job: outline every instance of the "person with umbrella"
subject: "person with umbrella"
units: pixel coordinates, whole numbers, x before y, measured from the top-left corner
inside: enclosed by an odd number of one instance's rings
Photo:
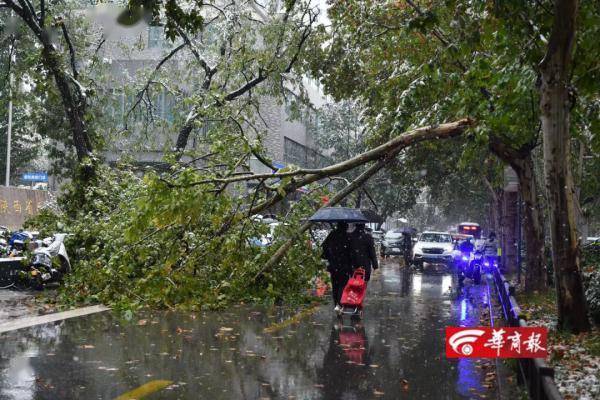
[[[331,275],[332,287],[332,294],[335,306],[334,310],[338,313],[342,313],[341,299],[344,288],[353,272],[351,254],[351,249],[350,238],[348,232],[348,223],[364,223],[369,221],[358,209],[339,207],[323,207],[316,212],[309,220],[316,223],[321,222],[336,223],[336,227],[333,231],[329,233],[322,246],[323,250],[322,258],[328,260],[328,270]]]
[[[378,269],[378,263],[374,240],[372,236],[367,232],[365,230],[365,223],[357,223],[354,230],[350,235],[351,262],[352,264],[353,270],[357,268],[361,268],[365,269],[365,280],[369,282],[372,269]]]
[[[348,226],[347,222],[338,222],[335,229],[331,231],[323,243],[322,247],[323,251],[322,257],[328,261],[328,272],[330,273],[332,285],[332,295],[335,307],[334,310],[339,313],[342,308],[340,304],[342,293],[347,282],[352,272],[349,236],[347,232]]]
[[[407,269],[411,265],[412,259],[412,251],[413,243],[412,241],[413,229],[409,228],[404,228],[402,231],[403,240],[402,245],[404,264]]]

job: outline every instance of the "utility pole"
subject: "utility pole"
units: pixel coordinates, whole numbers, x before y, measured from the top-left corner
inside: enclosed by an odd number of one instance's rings
[[[5,186],[10,186],[10,171],[11,153],[12,119],[12,112],[13,106],[12,97],[13,81],[13,73],[12,69],[15,47],[14,49],[15,42],[15,38],[14,33],[11,38],[11,42],[9,62],[9,83],[8,116],[7,139],[6,171],[5,180]],[[13,12],[11,9],[11,20],[13,17]]]
[[[5,186],[10,186],[11,149],[12,124],[12,111],[13,107],[12,100],[12,94],[13,76],[11,70],[9,80],[9,91],[8,114],[7,142],[6,168]],[[11,62],[12,60],[12,53],[11,55]]]

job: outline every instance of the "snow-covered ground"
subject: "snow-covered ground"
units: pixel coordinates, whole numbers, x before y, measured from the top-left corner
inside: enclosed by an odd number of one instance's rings
[[[533,317],[527,323],[531,326],[546,326],[550,332],[549,358],[547,362],[555,368],[555,381],[558,388],[565,400],[589,400],[600,399],[600,356],[594,355],[585,346],[600,335],[600,331],[596,329],[590,333],[574,336],[568,336],[556,334],[557,321],[555,316],[540,306],[529,306],[522,304],[521,306],[526,313],[531,313]],[[600,343],[600,338],[595,340]]]

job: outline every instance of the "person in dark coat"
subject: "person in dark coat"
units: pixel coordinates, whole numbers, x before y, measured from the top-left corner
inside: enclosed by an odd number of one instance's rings
[[[322,258],[328,260],[328,270],[331,276],[332,286],[332,294],[336,312],[341,311],[340,303],[343,290],[350,277],[352,270],[351,264],[350,245],[349,236],[347,232],[348,224],[344,222],[339,222],[333,231],[329,233],[322,246],[323,250]]]
[[[350,235],[350,244],[352,259],[351,259],[353,270],[360,267],[364,269],[366,273],[365,280],[369,281],[372,268],[373,269],[378,269],[378,262],[375,247],[374,239],[369,233],[365,231],[365,225],[361,223],[355,225],[355,230]]]
[[[411,265],[412,261],[412,247],[413,245],[411,232],[405,231],[401,233],[403,238],[402,245],[403,257],[404,261],[404,265],[405,267],[409,267]]]

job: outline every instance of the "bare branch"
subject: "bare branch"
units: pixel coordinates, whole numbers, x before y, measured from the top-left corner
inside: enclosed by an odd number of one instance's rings
[[[45,23],[45,19],[46,9],[45,0],[40,0],[40,14],[39,23],[41,27],[44,27]]]
[[[142,89],[137,93],[136,100],[130,109],[129,109],[124,118],[125,122],[125,129],[127,129],[127,122],[131,114],[142,101],[144,97],[147,93],[155,75],[165,63],[169,60],[179,51],[187,45],[185,43],[178,46],[169,52],[155,67],[148,80]]]
[[[60,25],[64,38],[69,50],[70,57],[70,61],[72,72],[73,78],[77,81],[79,76],[76,65],[76,56],[74,47],[64,21],[60,21]]]
[[[106,36],[102,32],[101,38],[94,52],[95,55],[97,55],[106,41]]]
[[[206,75],[213,74],[216,72],[216,68],[211,68],[205,60],[201,57],[200,53],[196,47],[189,38],[182,28],[178,28],[178,33],[184,41],[185,45],[187,45],[192,53],[196,59],[200,64],[204,70]]]

